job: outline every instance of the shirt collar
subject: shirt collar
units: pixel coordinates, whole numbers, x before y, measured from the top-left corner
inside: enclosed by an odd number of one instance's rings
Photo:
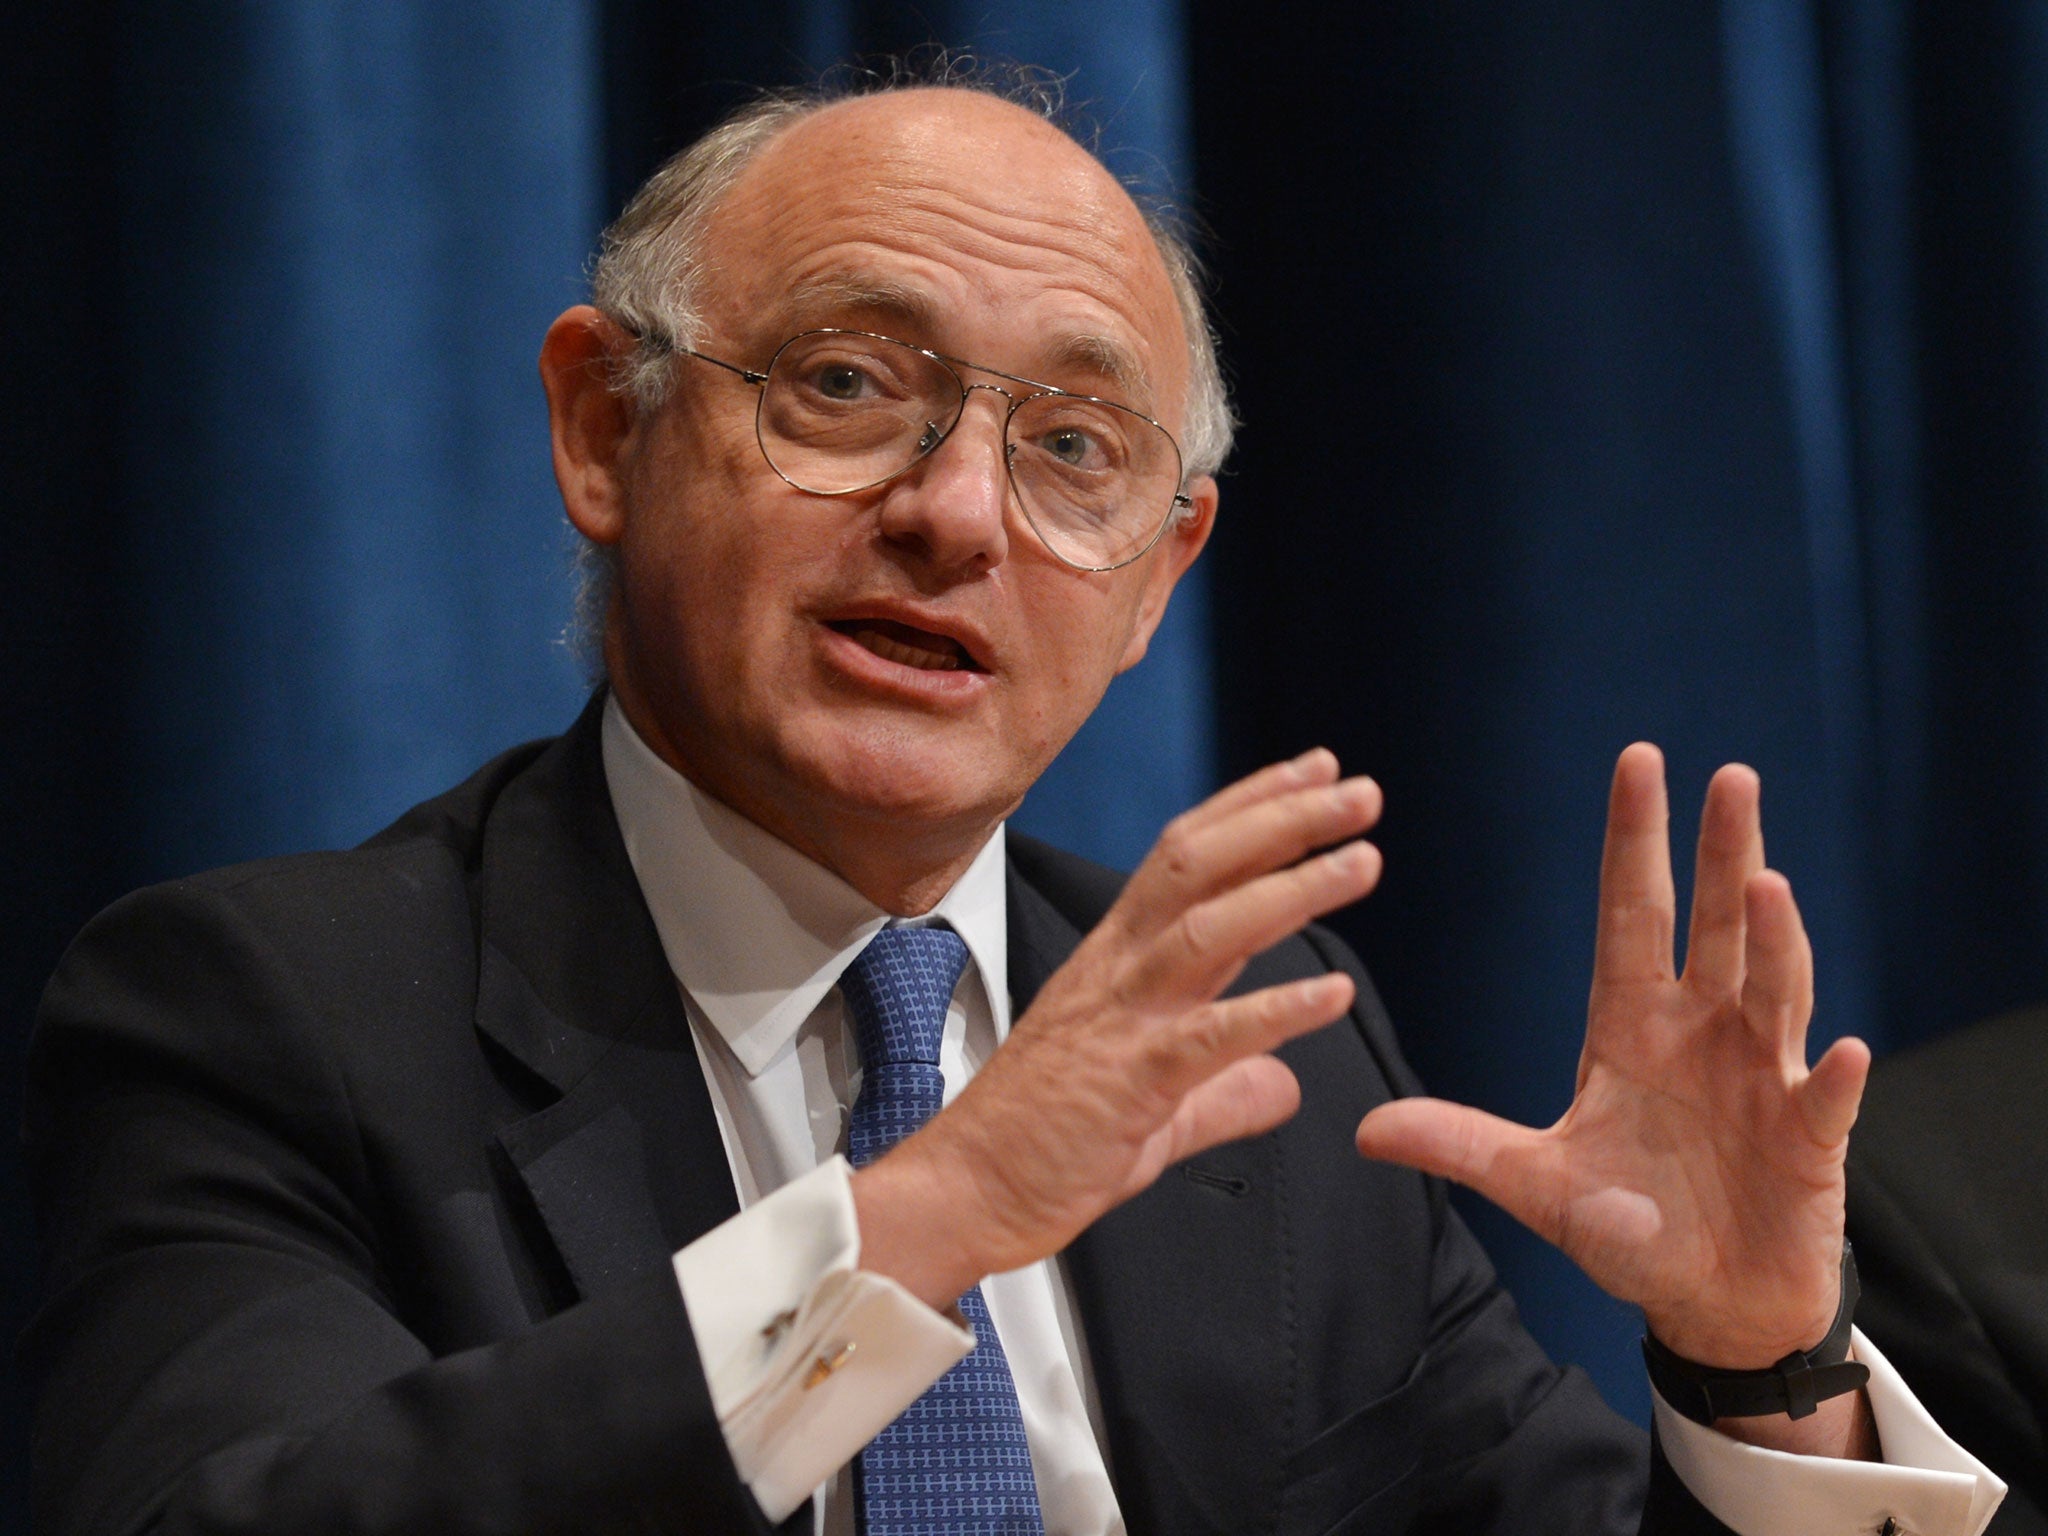
[[[829,871],[702,791],[656,755],[632,727],[614,695],[605,706],[602,735],[603,762],[615,815],[671,969],[689,996],[750,1076],[757,1076],[788,1044],[872,936],[891,921],[888,914]],[[973,862],[922,923],[943,919],[962,936],[988,1001],[998,1042],[1006,1036],[1009,1020],[1004,828],[999,824]]]

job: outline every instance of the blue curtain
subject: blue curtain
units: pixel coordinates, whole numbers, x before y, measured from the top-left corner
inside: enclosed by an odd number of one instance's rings
[[[1192,7],[1197,176],[1217,227],[1223,313],[1248,423],[1212,565],[1223,760],[1234,771],[1323,738],[1388,787],[1384,888],[1341,922],[1364,952],[1434,1089],[1539,1124],[1566,1104],[1584,1020],[1604,787],[1615,751],[1638,736],[1662,742],[1670,761],[1681,880],[1706,776],[1731,757],[1762,770],[1770,857],[1795,881],[1820,959],[1815,1048],[1852,1031],[1884,1050],[2048,993],[2048,571],[2043,419],[2048,27],[2028,5],[1971,7],[1968,16],[1886,0],[1378,7],[1330,15],[1313,51],[1217,0]],[[1639,1417],[1647,1410],[1632,1315],[1496,1212],[1466,1201],[1537,1333]]]
[[[139,874],[164,875],[255,854],[355,842],[506,745],[561,728],[584,690],[559,640],[568,615],[564,526],[551,478],[534,360],[547,322],[573,299],[602,209],[595,27],[586,7],[537,1],[481,7],[332,4],[137,6],[120,34],[121,333],[137,343],[123,372],[122,513],[135,652],[127,683]]]

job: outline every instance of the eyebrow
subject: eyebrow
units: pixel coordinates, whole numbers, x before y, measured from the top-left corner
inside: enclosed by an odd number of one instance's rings
[[[1091,333],[1073,333],[1058,339],[1051,351],[1052,359],[1061,366],[1081,369],[1112,380],[1127,401],[1142,402],[1146,410],[1151,410],[1149,381],[1141,363],[1128,349],[1112,337]]]
[[[915,336],[932,337],[941,329],[939,306],[924,289],[871,274],[834,274],[805,281],[791,292],[787,312],[800,324],[809,314],[853,312],[905,328]],[[1079,370],[1111,381],[1126,399],[1142,402],[1149,410],[1150,384],[1143,365],[1129,348],[1108,334],[1072,332],[1052,339],[1043,355],[1055,371]]]
[[[937,328],[938,308],[930,296],[921,289],[884,278],[862,274],[836,274],[809,280],[797,286],[790,295],[788,313],[800,317],[821,311],[836,312],[854,311],[875,315],[900,324],[920,334],[929,334]]]

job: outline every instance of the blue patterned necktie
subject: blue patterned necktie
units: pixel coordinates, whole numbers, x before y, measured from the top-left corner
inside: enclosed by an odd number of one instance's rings
[[[959,1309],[975,1331],[976,1346],[863,1449],[858,1464],[860,1529],[867,1536],[1042,1536],[1043,1528],[1014,1380],[978,1287],[959,1298]],[[840,979],[841,991],[856,1034],[863,1075],[850,1123],[849,1158],[855,1167],[865,1166],[925,1123],[941,1107],[943,1084],[938,1054],[950,998],[969,958],[965,942],[949,928],[889,927],[877,934]]]

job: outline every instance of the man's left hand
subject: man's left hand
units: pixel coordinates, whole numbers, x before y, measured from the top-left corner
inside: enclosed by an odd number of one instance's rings
[[[1466,1183],[1559,1247],[1613,1296],[1640,1305],[1656,1338],[1684,1357],[1728,1370],[1764,1369],[1792,1350],[1811,1349],[1828,1331],[1838,1306],[1847,1142],[1871,1058],[1860,1040],[1839,1039],[1809,1071],[1804,1051],[1813,998],[1812,954],[1787,880],[1764,866],[1757,774],[1732,764],[1714,775],[1703,814],[1685,969],[1674,966],[1675,909],[1662,755],[1641,742],[1620,755],[1610,799],[1588,1028],[1572,1104],[1557,1124],[1540,1131],[1435,1099],[1398,1100],[1367,1114],[1356,1134],[1360,1152]],[[1789,1420],[1758,1421],[1744,1437],[1844,1454],[1867,1442],[1867,1409],[1844,1403],[1799,1434]]]

